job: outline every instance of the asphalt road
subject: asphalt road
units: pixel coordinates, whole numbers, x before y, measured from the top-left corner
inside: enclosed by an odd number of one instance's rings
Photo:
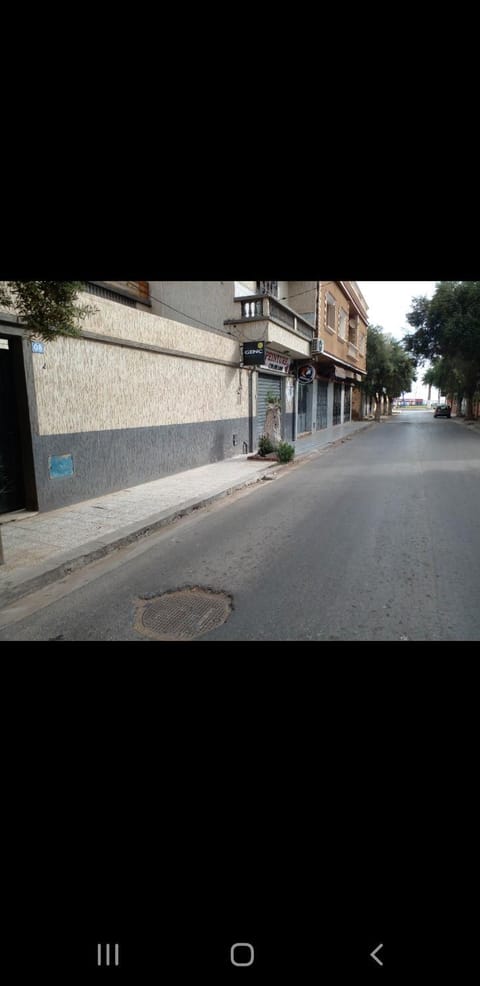
[[[190,516],[138,545],[125,549],[31,598],[31,615],[0,630],[0,640],[113,640],[140,641],[162,647],[162,643],[144,636],[134,628],[138,599],[188,585],[208,586],[232,594],[234,607],[227,622],[197,639],[205,641],[261,640],[336,641],[480,640],[480,436],[452,420],[438,419],[423,411],[407,411],[374,426],[305,462],[294,465],[273,481],[263,483]]]

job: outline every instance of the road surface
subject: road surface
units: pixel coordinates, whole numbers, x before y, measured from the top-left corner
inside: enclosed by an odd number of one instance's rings
[[[225,623],[197,639],[207,641],[459,641],[480,639],[480,436],[451,419],[436,419],[424,411],[404,411],[285,471],[282,475],[193,514],[145,540],[66,578],[25,600],[25,618],[6,626],[0,615],[0,640],[135,641],[160,645],[134,628],[139,599],[184,586],[202,586],[224,591],[233,597],[233,611]]]

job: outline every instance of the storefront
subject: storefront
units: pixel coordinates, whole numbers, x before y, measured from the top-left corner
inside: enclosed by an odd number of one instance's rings
[[[266,350],[264,363],[258,367],[256,399],[256,441],[264,432],[267,409],[267,395],[272,394],[278,399],[281,407],[282,431],[282,437],[286,440],[291,439],[291,421],[293,414],[292,402],[293,392],[293,382],[289,373],[292,362],[290,358],[273,350]]]
[[[307,433],[312,431],[312,421],[314,382],[316,375],[316,371],[315,366],[311,363],[298,364],[297,371],[297,423],[296,432],[297,436]]]
[[[351,387],[349,383],[346,383],[344,393],[344,410],[343,419],[344,423],[349,422],[351,415]]]
[[[298,385],[298,398],[297,421],[297,435],[312,431],[312,403],[313,391],[312,384],[299,382]]]
[[[263,435],[267,409],[267,394],[271,393],[275,395],[281,404],[282,400],[282,381],[280,377],[272,374],[266,374],[262,372],[258,374],[257,389],[257,436]]]
[[[317,384],[316,407],[316,427],[317,431],[326,428],[328,424],[328,390],[329,382],[327,379],[317,378]]]

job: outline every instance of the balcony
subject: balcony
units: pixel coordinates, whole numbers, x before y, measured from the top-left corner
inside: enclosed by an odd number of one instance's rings
[[[351,358],[356,361],[358,359],[359,353],[358,347],[353,343],[349,340],[347,348],[347,355]]]
[[[301,358],[310,356],[310,343],[314,335],[314,329],[311,323],[276,298],[268,294],[257,294],[235,299],[235,303],[239,305],[239,313],[237,318],[224,321],[224,326],[235,325],[242,328],[242,341],[251,341],[262,339],[280,351],[284,349],[294,358]]]

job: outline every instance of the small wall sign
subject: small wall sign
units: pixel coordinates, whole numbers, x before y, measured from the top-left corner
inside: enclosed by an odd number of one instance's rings
[[[286,373],[288,373],[290,368],[291,360],[290,358],[273,351],[266,351],[265,356],[265,367]]]
[[[298,372],[298,381],[304,383],[310,383],[314,380],[316,375],[316,371],[314,366],[310,364],[306,364],[299,367]]]
[[[73,460],[72,454],[66,454],[62,455],[55,455],[49,456],[48,461],[50,478],[59,478],[73,475],[74,471]]]
[[[32,341],[31,345],[31,349],[33,353],[39,353],[43,354],[44,352],[44,343],[42,342],[36,341]]]
[[[264,341],[257,341],[259,342],[245,343],[243,345],[243,365],[262,365],[265,357]]]

